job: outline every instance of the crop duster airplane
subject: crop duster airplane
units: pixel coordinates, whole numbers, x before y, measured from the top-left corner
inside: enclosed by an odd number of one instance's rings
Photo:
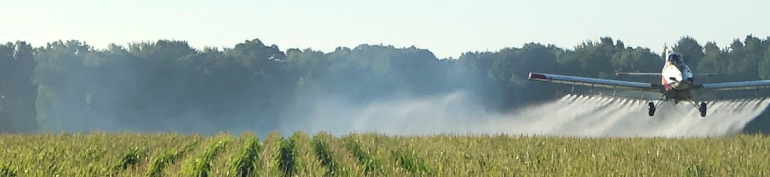
[[[699,105],[698,105],[690,92],[697,91],[716,91],[764,89],[770,88],[770,80],[763,80],[736,82],[710,83],[704,84],[696,84],[694,76],[713,76],[716,74],[693,74],[689,67],[683,61],[682,56],[678,53],[668,51],[668,48],[664,46],[664,52],[667,57],[666,62],[660,73],[617,73],[617,75],[656,76],[661,76],[661,84],[651,83],[625,81],[582,77],[539,73],[529,72],[529,80],[541,81],[565,84],[579,85],[617,89],[630,90],[661,93],[662,97],[655,105],[651,100],[648,104],[649,116],[653,116],[658,105],[663,101],[672,101],[676,104],[681,101],[687,101],[691,102],[693,106],[699,110],[701,117],[706,117],[707,105],[702,99]]]

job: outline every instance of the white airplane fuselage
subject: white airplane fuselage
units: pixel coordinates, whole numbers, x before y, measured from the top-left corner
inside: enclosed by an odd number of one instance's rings
[[[663,68],[661,76],[662,76],[661,81],[665,89],[666,100],[673,99],[676,101],[691,100],[691,96],[690,91],[694,81],[693,74],[689,67],[683,62],[673,62],[667,61]],[[672,54],[669,56],[678,55],[678,54]]]

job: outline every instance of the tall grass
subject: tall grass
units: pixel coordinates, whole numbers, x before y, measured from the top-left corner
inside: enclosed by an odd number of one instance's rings
[[[334,137],[322,131],[311,137],[299,131],[286,138],[275,132],[266,137],[262,143],[256,135],[245,135],[236,139],[227,133],[205,138],[199,135],[185,136],[173,134],[132,134],[118,133],[9,135],[5,134],[0,135],[0,176],[354,176],[766,176],[770,174],[770,137],[762,135],[740,135],[716,138],[597,138],[530,136],[480,135],[390,136],[372,133],[359,134],[353,133],[340,137]]]
[[[18,170],[9,165],[5,164],[2,162],[0,162],[0,176],[5,177],[13,177],[17,176],[17,172]]]
[[[260,168],[259,157],[260,153],[262,150],[258,137],[253,135],[254,134],[250,134],[243,137],[245,139],[242,147],[238,153],[233,156],[233,160],[230,166],[229,171],[232,175],[239,177],[244,177],[253,175],[259,173],[256,171]]]
[[[216,137],[212,137],[213,141],[208,145],[203,153],[196,157],[191,157],[192,159],[188,161],[182,170],[183,176],[187,176],[206,177],[210,176],[210,172],[212,168],[211,161],[217,157],[226,147],[233,140],[231,134],[224,134]]]
[[[359,164],[364,167],[366,175],[373,175],[382,174],[383,172],[381,158],[378,153],[373,153],[375,154],[370,153],[369,149],[362,147],[360,137],[355,135],[350,135],[343,138],[343,142],[348,151],[357,159]]]
[[[282,173],[279,167],[279,163],[274,159],[279,155],[280,147],[280,141],[283,139],[280,133],[276,131],[269,134],[265,139],[263,143],[262,157],[258,160],[264,165],[260,169],[257,176],[280,176]]]
[[[326,172],[323,176],[339,176],[347,174],[345,170],[347,170],[341,166],[339,160],[332,151],[330,146],[327,141],[330,139],[324,139],[324,134],[318,134],[314,136],[311,142],[313,151],[318,158],[322,165],[326,168]]]
[[[200,140],[196,140],[190,142],[184,146],[170,149],[164,153],[160,154],[154,158],[149,167],[146,173],[146,176],[154,177],[161,176],[163,170],[168,166],[177,162],[181,157],[185,155],[199,144]]]

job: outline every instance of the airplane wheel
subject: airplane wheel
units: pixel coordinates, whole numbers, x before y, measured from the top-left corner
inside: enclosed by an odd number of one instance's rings
[[[705,117],[707,112],[707,104],[705,102],[701,102],[700,107],[700,113],[701,117]]]
[[[648,105],[648,115],[650,116],[654,116],[655,110],[656,110],[655,106],[653,102],[649,102]]]

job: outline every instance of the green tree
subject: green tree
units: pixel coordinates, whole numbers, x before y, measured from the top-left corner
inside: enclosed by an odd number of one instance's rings
[[[49,43],[43,48],[39,48],[35,55],[35,60],[39,63],[36,67],[34,80],[35,84],[39,85],[36,103],[38,125],[45,130],[52,130],[59,131],[61,127],[72,126],[78,126],[87,120],[80,119],[76,120],[64,120],[62,119],[75,117],[80,118],[86,118],[81,114],[87,111],[85,106],[88,81],[88,76],[93,76],[87,72],[83,64],[86,57],[94,49],[90,46],[75,40],[65,41],[67,42],[58,41]]]
[[[704,53],[704,58],[699,63],[696,71],[701,72],[715,73],[722,74],[727,74],[727,66],[729,65],[729,61],[725,52],[718,47],[715,42],[707,42],[704,48],[705,52]]]
[[[761,79],[770,80],[770,46],[767,48],[766,48],[765,52],[761,61],[760,60],[758,70],[759,76]]]
[[[37,86],[32,83],[32,80],[36,63],[33,57],[33,48],[25,42],[21,41],[0,45],[0,132],[10,132],[14,133],[21,132],[31,132],[37,130],[35,106],[35,98],[37,95]]]
[[[681,54],[686,63],[690,66],[692,70],[697,71],[699,64],[704,57],[705,56],[703,48],[694,38],[687,36],[683,37],[671,48]]]

